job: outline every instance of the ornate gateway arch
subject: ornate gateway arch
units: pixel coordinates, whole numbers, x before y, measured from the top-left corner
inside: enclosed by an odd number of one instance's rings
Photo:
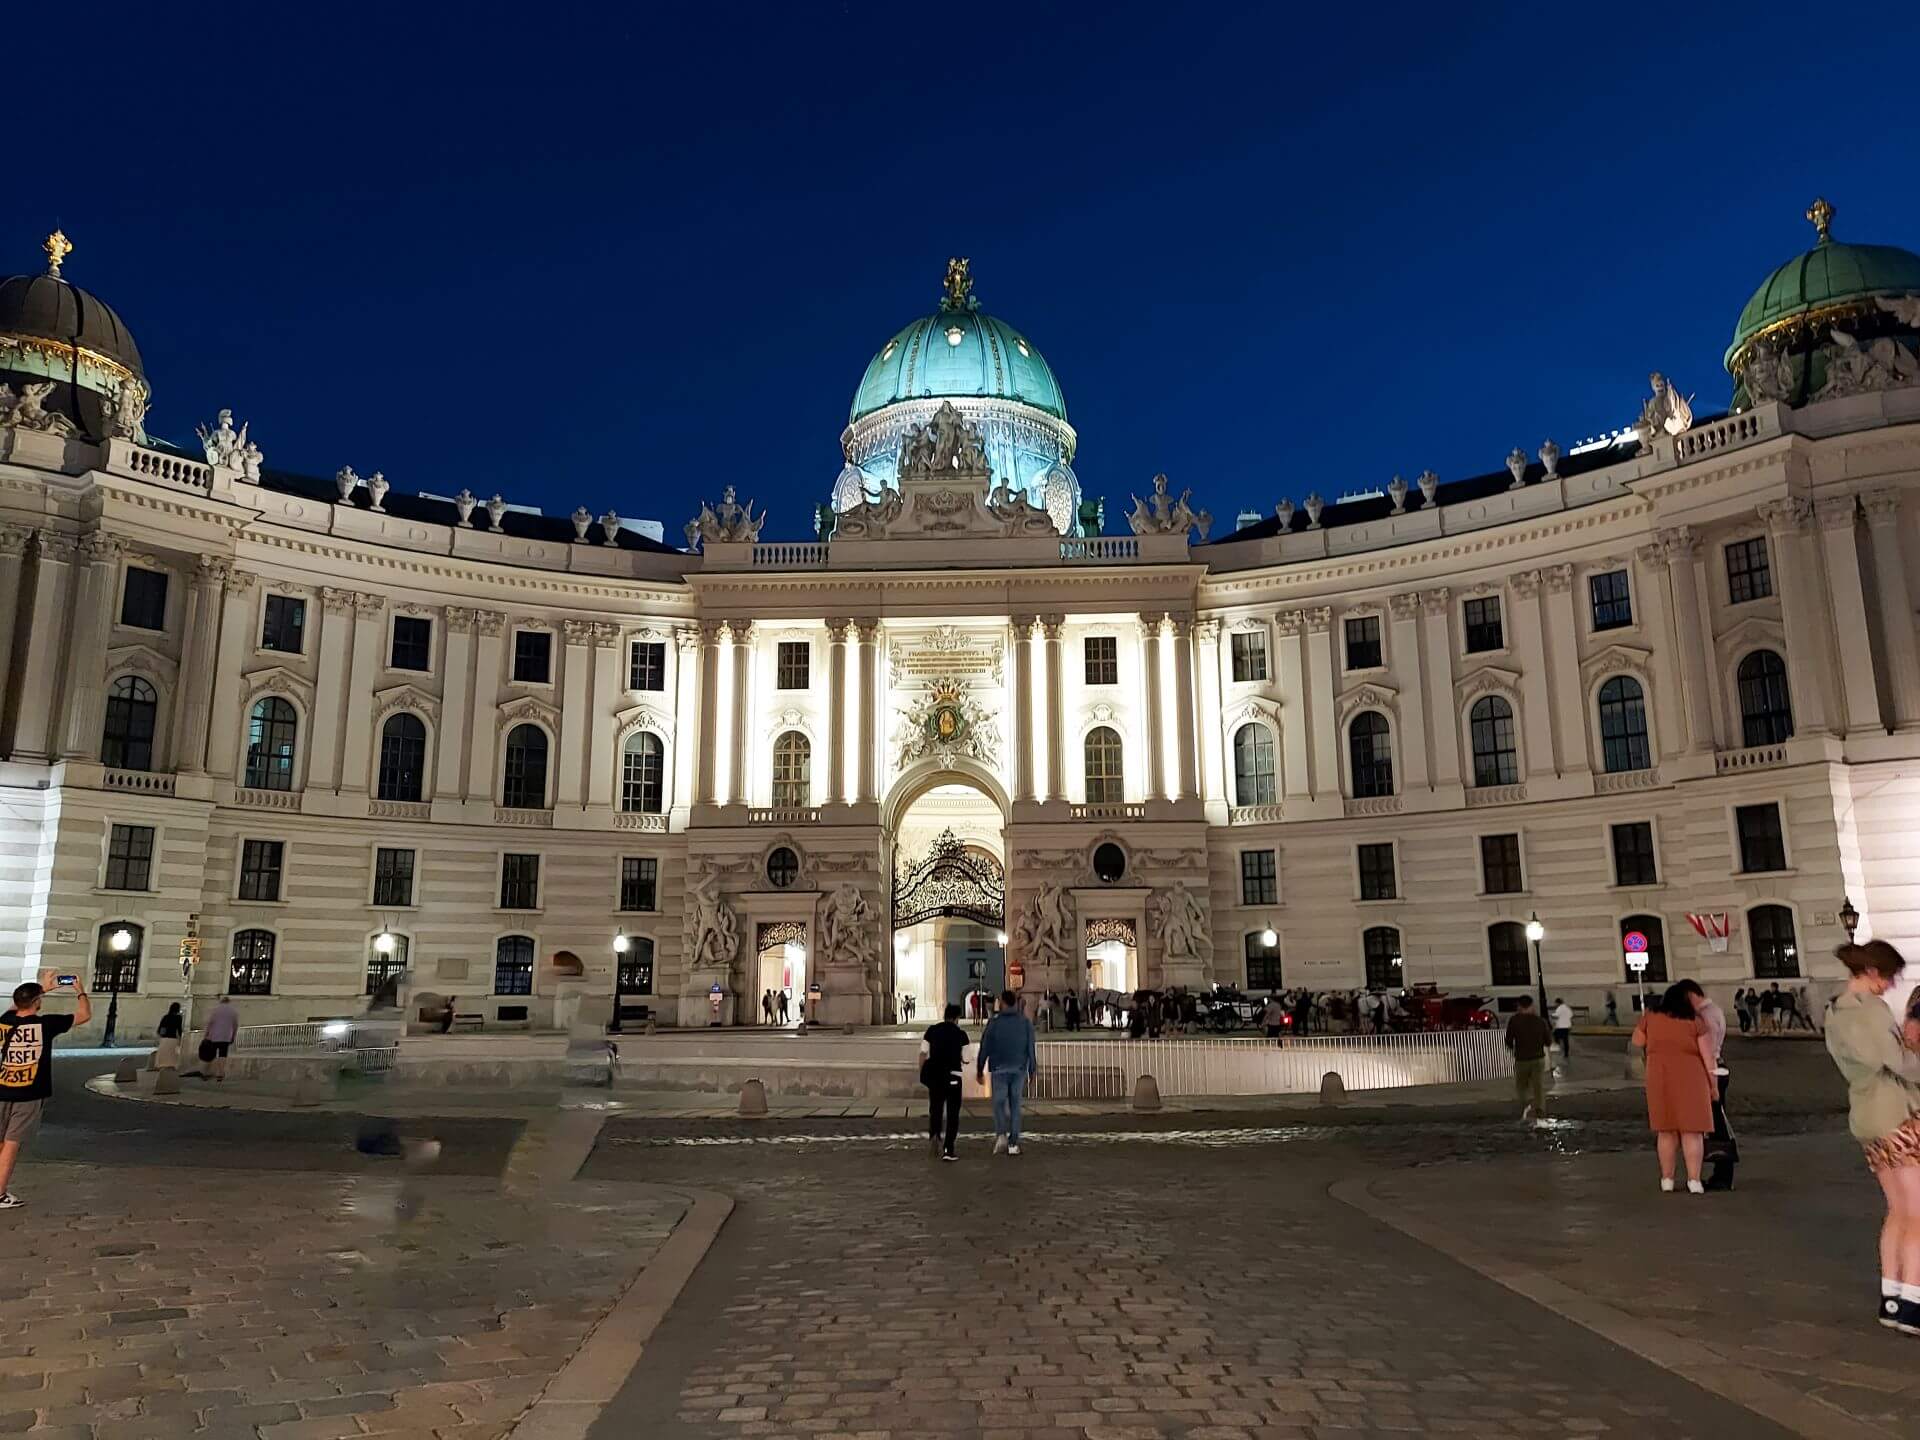
[[[893,925],[898,930],[942,915],[970,920],[997,930],[1005,927],[1005,872],[1000,862],[985,850],[964,844],[950,828],[941,832],[926,855],[917,859],[903,857],[896,862],[893,897]]]

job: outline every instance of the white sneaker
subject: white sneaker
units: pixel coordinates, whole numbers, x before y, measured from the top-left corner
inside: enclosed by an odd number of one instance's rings
[[[1705,1193],[1705,1189],[1704,1184],[1700,1181],[1690,1179],[1687,1183],[1687,1191],[1691,1194],[1700,1195]]]
[[[1523,1126],[1530,1125],[1533,1121],[1535,1117],[1533,1105],[1530,1103],[1524,1107],[1520,1121]]]
[[[1007,1152],[1010,1156],[1017,1156],[1021,1153],[1019,1145],[1015,1144],[1008,1147]]]
[[[1008,1142],[1006,1136],[996,1136],[993,1149],[993,1154],[999,1154],[1007,1152],[1008,1148]]]
[[[10,1192],[0,1193],[0,1209],[8,1209],[21,1207],[27,1202]]]
[[[1665,1193],[1672,1193],[1675,1189],[1675,1184],[1674,1180],[1667,1178],[1660,1179],[1660,1190]]]

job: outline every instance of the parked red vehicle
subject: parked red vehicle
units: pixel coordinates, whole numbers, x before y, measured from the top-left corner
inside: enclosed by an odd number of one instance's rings
[[[1402,997],[1401,1007],[1406,1029],[1422,1031],[1449,1031],[1493,1028],[1494,1016],[1485,997],[1474,995],[1450,995],[1431,985],[1419,985]]]

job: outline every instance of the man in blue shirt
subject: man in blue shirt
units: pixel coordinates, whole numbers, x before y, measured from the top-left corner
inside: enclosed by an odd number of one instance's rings
[[[1016,993],[1008,989],[1000,995],[998,1012],[988,1022],[977,1050],[976,1080],[984,1080],[990,1070],[995,1136],[994,1153],[1020,1154],[1022,1100],[1028,1079],[1037,1072],[1036,1038],[1033,1025],[1020,1009]]]

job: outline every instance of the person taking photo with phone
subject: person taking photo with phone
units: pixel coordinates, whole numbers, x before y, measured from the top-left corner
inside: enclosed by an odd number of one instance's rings
[[[27,982],[14,989],[12,1009],[0,1014],[0,1209],[16,1208],[26,1203],[10,1191],[11,1178],[23,1147],[38,1130],[44,1105],[51,1093],[53,1044],[57,1037],[91,1020],[91,1001],[77,976],[71,984],[77,1001],[73,1014],[42,1014],[45,989],[38,983]]]

